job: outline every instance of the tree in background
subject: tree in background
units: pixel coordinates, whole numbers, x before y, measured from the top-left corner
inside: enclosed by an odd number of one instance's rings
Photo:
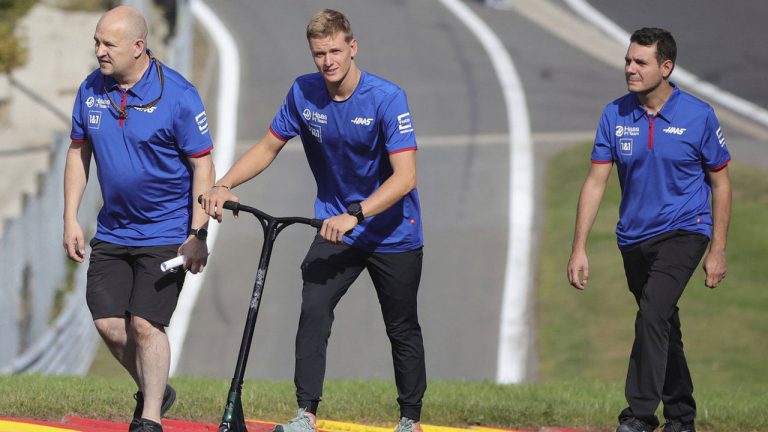
[[[14,69],[23,65],[26,60],[26,50],[22,45],[19,37],[14,34],[15,26],[18,20],[25,15],[38,0],[0,0],[0,73],[9,73]]]

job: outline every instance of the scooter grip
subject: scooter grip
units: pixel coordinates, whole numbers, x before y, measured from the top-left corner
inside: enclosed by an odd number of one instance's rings
[[[321,228],[323,223],[323,219],[314,219],[314,218],[310,220],[310,226],[317,228]]]
[[[225,201],[222,208],[233,211],[238,211],[239,207],[239,203],[234,201]]]

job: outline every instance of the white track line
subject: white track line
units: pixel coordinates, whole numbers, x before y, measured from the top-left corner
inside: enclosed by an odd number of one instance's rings
[[[534,167],[529,116],[521,82],[511,57],[502,42],[488,25],[460,0],[439,0],[470,29],[479,40],[491,60],[503,91],[507,112],[510,151],[509,172],[509,225],[506,269],[500,321],[496,382],[501,383],[516,383],[525,381],[528,377],[528,361],[532,346],[529,309],[532,286],[532,273],[531,244],[533,213],[533,171]]]
[[[218,87],[215,150],[213,154],[215,168],[218,175],[227,171],[231,165],[234,157],[235,147],[237,110],[240,75],[240,62],[239,53],[234,39],[226,27],[209,7],[200,0],[192,0],[190,4],[193,16],[204,28],[214,42],[218,53],[219,69],[219,80]],[[204,272],[196,275],[188,274],[174,314],[167,332],[171,348],[170,377],[175,374],[183,350],[183,346],[192,313],[205,276]],[[208,247],[213,250],[219,226],[216,222],[209,226]],[[215,260],[215,255],[211,255],[208,262],[209,267]]]
[[[701,79],[695,75],[677,65],[674,72],[675,81],[700,93],[726,108],[767,127],[768,127],[768,110],[731,93],[721,89],[714,85]],[[567,4],[583,18],[606,33],[621,44],[628,45],[630,34],[624,30],[592,6],[585,0],[564,0]]]

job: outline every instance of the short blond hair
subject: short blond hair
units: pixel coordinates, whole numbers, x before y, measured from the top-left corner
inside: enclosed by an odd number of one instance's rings
[[[306,33],[307,39],[320,39],[333,36],[342,32],[345,36],[345,41],[350,42],[354,37],[352,32],[351,25],[347,18],[340,12],[330,9],[325,9],[316,13],[309,22],[307,26]]]

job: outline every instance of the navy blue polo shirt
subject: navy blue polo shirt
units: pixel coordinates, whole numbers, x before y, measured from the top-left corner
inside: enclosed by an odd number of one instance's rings
[[[591,157],[593,163],[616,163],[622,194],[616,233],[619,247],[625,249],[657,235],[679,229],[700,233],[711,237],[713,219],[710,202],[711,189],[706,176],[707,170],[715,171],[726,166],[730,160],[722,130],[711,106],[676,87],[657,115],[649,116],[633,92],[607,104],[599,124]]]
[[[284,142],[297,135],[301,137],[307,159],[317,184],[317,197],[315,203],[315,217],[323,219],[345,213],[348,204],[366,199],[394,172],[388,158],[393,153],[417,150],[414,128],[405,92],[393,83],[363,71],[359,83],[350,97],[343,101],[335,101],[330,98],[323,78],[318,72],[297,78],[271,124],[270,132]],[[359,223],[350,235],[343,237],[345,243],[367,251],[378,252],[401,252],[417,249],[423,245],[420,205],[417,190],[413,189],[402,199],[386,210]]]
[[[95,237],[104,241],[127,246],[144,246],[178,244],[187,239],[192,205],[192,172],[188,158],[207,154],[213,148],[203,104],[194,86],[173,70],[161,64],[165,86],[161,89],[156,60],[151,60],[148,68],[139,81],[128,91],[123,91],[113,78],[102,75],[98,69],[89,75],[80,86],[73,108],[71,138],[75,142],[88,140],[91,144],[96,164],[104,204],[99,214]],[[118,106],[149,104],[162,93],[162,98],[154,107],[140,109],[128,108],[126,119],[121,119],[111,104],[110,99]]]

